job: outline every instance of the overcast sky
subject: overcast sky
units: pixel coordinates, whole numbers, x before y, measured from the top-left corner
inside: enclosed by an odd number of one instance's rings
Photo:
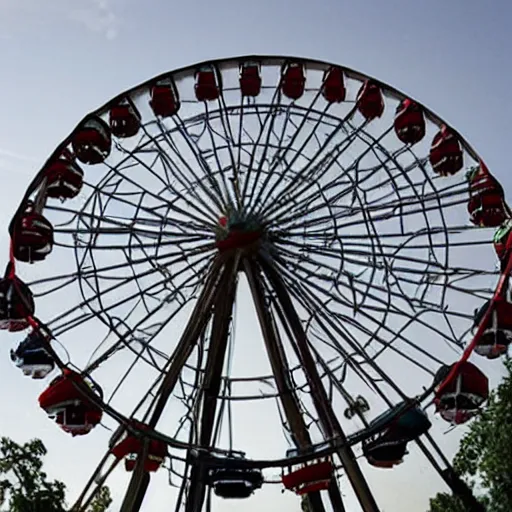
[[[0,0],[0,65],[2,81],[0,100],[0,176],[2,180],[0,217],[6,226],[29,181],[39,166],[82,116],[119,92],[160,73],[207,59],[254,53],[295,55],[335,62],[379,78],[423,102],[458,129],[480,153],[508,192],[512,186],[508,149],[510,145],[510,64],[512,5],[507,0],[432,0],[428,2],[405,0],[350,2],[343,0],[261,0],[257,2],[227,0],[174,2],[155,0]],[[84,439],[70,440],[38,410],[36,399],[42,384],[23,379],[7,358],[14,338],[1,334],[0,371],[4,392],[1,396],[0,434],[22,441],[35,436],[43,438],[49,449],[48,465],[50,476],[64,480],[70,488],[70,496],[75,496],[100,457],[107,435],[91,435]],[[411,512],[426,510],[428,498],[442,483],[421,470],[412,483],[405,463],[392,477],[381,472],[370,476],[385,512]],[[296,511],[300,505],[290,497],[282,501],[278,488],[257,499],[217,508],[221,511],[240,510]],[[165,476],[161,474],[142,510],[152,512],[172,509]],[[441,443],[450,455],[456,450],[460,430],[442,437]],[[113,480],[114,495],[122,495],[124,474]],[[7,258],[8,241],[5,228],[0,237],[0,246]]]

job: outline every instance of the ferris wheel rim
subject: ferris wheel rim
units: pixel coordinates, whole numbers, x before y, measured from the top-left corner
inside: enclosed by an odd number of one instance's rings
[[[313,59],[288,56],[275,56],[249,55],[205,61],[164,73],[143,82],[119,94],[97,109],[85,116],[77,125],[70,134],[55,150],[50,156],[27,189],[26,194],[14,218],[32,193],[41,185],[46,167],[70,142],[72,136],[82,124],[93,116],[105,114],[107,110],[122,99],[134,95],[160,80],[182,74],[188,76],[203,65],[234,68],[246,61],[259,61],[263,65],[281,65],[286,62],[295,61],[302,63],[309,69],[324,70],[336,65],[332,63]],[[245,459],[241,465],[260,469],[289,466],[312,460],[321,456],[333,454],[337,449],[359,443],[365,436],[369,437],[373,433],[371,428],[365,426],[345,439],[334,438],[311,444],[312,453],[270,460]],[[224,455],[231,453],[244,453],[237,450],[230,451],[220,448],[206,448],[199,443],[184,443],[162,433],[155,427],[150,432],[130,425],[132,420],[104,402],[101,409],[127,429],[150,439],[163,441],[167,444],[187,451],[187,463],[194,465],[194,449],[199,454],[197,464],[204,464],[204,460],[211,458],[210,463],[215,466],[215,454]],[[383,82],[343,66],[339,66],[348,77],[361,81],[370,79],[382,87],[384,92],[396,99],[411,98],[398,90]],[[439,117],[421,103],[417,102],[424,110],[429,121],[438,127],[446,123]],[[474,160],[480,161],[478,155],[460,134],[450,126],[451,130],[458,136],[461,144]],[[423,393],[411,399],[420,403],[433,391],[433,386]],[[241,381],[259,380],[264,377],[255,376],[248,378],[240,378]],[[59,360],[61,368],[67,366]],[[374,140],[371,145],[378,144],[378,140]],[[82,374],[88,374],[87,367]],[[315,449],[323,446],[321,450],[315,451]],[[282,396],[277,393],[274,398]]]

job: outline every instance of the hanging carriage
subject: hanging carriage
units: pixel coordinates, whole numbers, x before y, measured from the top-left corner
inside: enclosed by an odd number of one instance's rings
[[[436,389],[434,402],[436,410],[444,420],[458,425],[466,422],[474,416],[478,411],[480,406],[488,399],[489,393],[489,385],[487,377],[475,366],[471,362],[460,362],[456,377],[450,380],[446,385],[440,386],[444,381],[451,371],[454,365],[449,366],[444,365],[439,369],[434,378],[434,384],[438,384]]]
[[[442,125],[440,129],[433,139],[430,150],[429,158],[433,171],[442,176],[447,176],[455,174],[463,168],[463,154],[461,146],[456,133],[445,125]]]
[[[155,116],[165,118],[173,116],[179,111],[180,103],[178,92],[171,78],[158,81],[150,88],[150,99],[149,104]]]
[[[426,130],[426,126],[424,113],[422,107],[415,102],[407,98],[400,102],[397,108],[394,120],[394,129],[397,136],[402,143],[412,145],[419,142],[424,138]]]
[[[17,277],[8,275],[0,280],[0,329],[15,332],[21,331],[29,327],[29,318],[33,316],[35,311],[35,305],[33,295],[29,287]]]
[[[320,457],[304,464],[290,465],[287,471],[282,477],[282,482],[285,488],[293,492],[298,495],[306,495],[315,492],[328,489],[334,474],[334,466],[330,457]],[[286,454],[286,458],[293,458],[301,454],[307,453],[309,450],[289,449]]]
[[[51,160],[47,165],[44,171],[44,175],[46,179],[46,197],[64,200],[73,198],[77,196],[82,188],[83,184],[83,178],[84,174],[82,169],[77,165],[71,152],[66,147],[58,158]]]
[[[239,81],[241,93],[243,97],[255,97],[260,94],[262,82],[261,77],[261,67],[259,63],[249,61],[241,64],[239,70]]]
[[[244,499],[249,497],[258,489],[262,487],[263,483],[263,477],[260,470],[247,468],[244,469],[230,468],[229,465],[225,468],[215,469],[210,472],[209,479],[209,483],[213,488],[216,495],[225,499]]]
[[[418,406],[404,402],[383,413],[370,423],[369,429],[377,433],[365,439],[362,444],[363,452],[369,464],[379,468],[391,468],[401,463],[407,451],[407,444],[424,434],[430,429],[431,423],[425,412]]]
[[[344,79],[343,70],[339,67],[334,66],[326,70],[324,74],[322,88],[322,93],[325,99],[329,103],[339,103],[344,101],[346,97],[346,89]]]
[[[49,221],[42,215],[35,210],[33,204],[29,203],[24,211],[11,225],[10,233],[12,242],[12,248],[14,257],[19,261],[31,263],[44,260],[48,254],[50,254],[53,248],[53,227]]]
[[[90,116],[73,132],[71,143],[73,151],[79,161],[85,164],[93,165],[101,163],[110,155],[112,144],[111,133],[108,124],[101,118],[97,116]]]
[[[143,450],[143,439],[133,434],[126,432],[123,439],[116,443],[111,449],[111,453],[119,460],[124,459],[126,471],[131,472],[135,469],[138,459]],[[160,468],[168,454],[167,445],[164,441],[152,439],[148,443],[148,450],[146,459],[144,462],[144,472],[155,472]],[[148,431],[150,426],[135,421],[134,426],[144,431]]]
[[[126,99],[109,109],[109,124],[112,135],[118,138],[127,138],[135,136],[139,132],[141,125],[141,116],[138,110],[132,102]]]
[[[281,91],[284,96],[292,100],[297,100],[304,94],[305,88],[306,78],[304,65],[299,62],[289,62],[283,66],[281,73]]]
[[[85,435],[101,422],[102,415],[102,409],[86,396],[79,386],[87,385],[98,398],[102,400],[102,392],[101,388],[79,374],[66,368],[61,375],[55,378],[39,397],[39,405],[47,413],[49,417],[53,417],[62,430],[74,436]]]
[[[504,297],[497,297],[493,304],[492,311],[487,320],[483,331],[474,348],[474,352],[489,359],[494,359],[506,354],[508,347],[512,341],[512,303]],[[490,305],[491,301],[487,301],[480,309],[476,311],[474,321],[474,331],[479,327]]]
[[[50,338],[46,336],[39,330],[33,330],[18,346],[15,350],[11,350],[10,355],[11,359],[17,367],[21,369],[24,375],[29,376],[33,379],[43,379],[55,369],[55,361],[46,348],[48,346]]]
[[[498,181],[492,176],[483,162],[478,166],[474,167],[468,174],[469,188],[470,197],[467,208],[470,215],[470,219],[473,224],[485,227],[496,227],[501,225],[507,218],[507,211],[504,200],[504,193],[502,188]]]
[[[216,67],[212,65],[204,65],[196,72],[195,79],[195,93],[197,101],[213,101],[219,98],[221,90],[221,77]]]
[[[383,94],[379,85],[368,78],[362,85],[357,94],[356,102],[358,110],[365,119],[365,120],[369,121],[382,116],[385,107]]]

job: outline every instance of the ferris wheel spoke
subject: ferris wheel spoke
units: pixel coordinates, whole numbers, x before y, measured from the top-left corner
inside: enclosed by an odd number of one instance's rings
[[[291,204],[296,204],[302,200],[302,196],[310,191],[311,183],[321,182],[327,177],[338,160],[344,153],[348,151],[353,143],[357,140],[356,133],[349,133],[331,148],[328,147],[330,143],[339,132],[333,131],[327,138],[322,147],[318,150],[310,161],[294,176],[294,179],[282,187],[279,192],[279,197],[274,201],[269,201],[260,209],[259,214],[266,218],[271,218],[275,219],[277,213]]]
[[[282,107],[281,102],[281,96],[277,88],[272,95],[270,100],[270,104],[264,105],[255,104],[254,108],[259,124],[259,130],[257,130],[257,134],[254,138],[253,150],[250,155],[245,178],[242,184],[241,197],[244,202],[251,204],[255,191],[255,187],[261,175],[266,153],[268,149],[266,145],[270,143],[274,123],[276,118]],[[261,149],[262,154],[258,161],[256,153]],[[252,182],[251,190],[249,193],[249,187]],[[267,132],[265,138],[265,131]]]
[[[127,286],[133,283],[134,279],[132,275],[119,282],[109,287],[103,288],[97,286],[98,280],[101,276],[94,276],[92,287],[86,280],[79,281],[80,289],[82,293],[83,301],[55,317],[47,325],[57,325],[54,331],[56,335],[80,324],[98,315],[91,306],[94,301],[98,301],[100,295],[112,294],[116,295],[123,286]],[[134,300],[140,299],[140,291],[138,290],[121,300],[113,303],[105,307],[101,312],[102,315],[109,314],[121,306],[125,306]],[[180,283],[181,287],[180,293],[182,293],[184,287],[194,288],[198,283],[201,278],[201,271],[187,277],[184,283]],[[169,275],[165,280],[147,285],[143,290],[144,293],[148,294],[164,284],[163,289],[165,289],[165,281],[171,279]],[[139,279],[143,276],[147,277],[161,272],[159,268],[151,267],[151,268],[138,274]],[[93,313],[88,314],[85,318],[73,316],[79,310],[83,310],[89,307]],[[186,274],[189,267],[187,266],[171,276],[175,279]],[[211,263],[210,259],[206,261],[198,260],[195,265],[203,263],[202,271],[206,270]],[[90,296],[83,295],[83,285],[86,284],[93,291]],[[185,257],[179,257],[174,260],[175,263],[186,261]],[[179,297],[179,294],[173,294],[172,291],[170,297],[174,298]],[[64,318],[72,316],[71,320],[63,322]]]
[[[149,140],[147,147],[143,149],[145,153],[149,152],[155,155],[155,163],[159,161],[162,169],[166,178],[164,189],[169,197],[169,190],[182,200],[186,205],[186,210],[177,207],[174,201],[167,201],[169,207],[178,213],[184,215],[191,215],[190,209],[197,210],[200,215],[202,214],[207,216],[206,212],[212,212],[209,200],[215,203],[218,199],[211,191],[209,187],[205,185],[193,168],[183,156],[169,137],[169,132],[159,120],[157,124],[160,132],[152,136],[147,128],[144,128]],[[198,192],[197,187],[191,187],[191,176],[192,182],[196,184],[205,197],[202,197]],[[181,187],[181,191],[172,184],[173,180],[177,181]],[[196,201],[190,201],[187,194],[192,194]],[[184,175],[186,170],[189,174],[189,176]],[[151,174],[156,174],[153,170]],[[202,209],[198,208],[201,204]]]
[[[151,341],[156,338],[161,331],[165,328],[167,324],[173,320],[192,299],[193,295],[189,298],[183,297],[181,301],[175,301],[179,303],[172,313],[167,313],[163,321],[156,321],[151,325],[147,326],[149,320],[150,320],[166,306],[170,301],[159,301],[152,311],[146,307],[146,315],[144,316],[130,328],[126,328],[123,334],[119,336],[119,341],[117,342],[94,360],[89,363],[88,367],[89,371],[98,366],[116,352],[121,347],[126,345],[125,338],[131,338],[137,343],[142,345],[142,350],[155,351],[155,354],[161,357],[165,357],[164,353],[157,351],[150,346]],[[137,304],[127,313],[127,318],[134,312]],[[187,286],[187,281],[191,279],[190,277],[181,284],[182,288]],[[205,264],[202,270],[206,270],[211,264]],[[155,364],[155,369],[162,370],[159,366]],[[123,322],[119,322],[121,325],[126,323],[126,318]],[[177,289],[177,298],[181,291]],[[141,294],[145,293],[140,289]]]
[[[177,173],[180,177],[180,184],[185,187],[187,186],[187,181],[196,185],[205,196],[205,198],[200,197],[194,189],[195,196],[204,206],[208,210],[214,213],[208,200],[215,206],[217,210],[223,210],[222,195],[209,169],[203,160],[197,162],[197,155],[193,150],[191,145],[187,144],[188,151],[192,151],[193,159],[196,160],[198,165],[197,171],[182,154],[182,149],[177,142],[172,136],[175,130],[183,130],[182,125],[177,123],[175,128],[168,131],[160,120],[158,126],[160,130],[160,134],[155,139],[155,143],[158,144],[157,149],[160,149],[160,140],[165,143],[165,148],[161,147],[161,158],[167,161],[167,164],[174,177]],[[206,169],[207,171],[205,180],[201,177],[200,172]],[[185,169],[189,173],[189,177],[184,174]]]
[[[321,126],[322,121],[325,113],[328,109],[328,105],[324,107],[323,111],[315,111],[314,106],[320,95],[319,91],[313,99],[311,103],[300,115],[300,122],[297,126],[293,119],[295,115],[295,105],[291,104],[286,108],[285,115],[285,119],[281,127],[280,134],[276,133],[273,123],[269,130],[264,152],[260,162],[260,172],[265,162],[268,167],[265,179],[260,183],[256,180],[253,181],[253,185],[252,192],[249,197],[249,202],[254,209],[260,204],[264,205],[272,194],[280,180],[273,179],[278,169],[282,168],[281,178],[286,179],[296,161],[308,153],[304,150],[315,136],[315,130],[311,128],[308,133],[303,134],[305,138],[301,145],[297,148],[294,147],[295,142],[306,126],[313,121],[311,117],[314,112],[317,116],[314,125],[315,129]],[[295,129],[290,136],[287,132],[287,128],[289,124]],[[268,149],[273,149],[277,146],[272,157],[268,156]],[[292,158],[288,162],[287,157],[288,152],[293,152]],[[271,142],[270,135],[273,135],[276,142]],[[256,183],[258,183],[259,189],[256,196]],[[288,143],[285,143],[285,138],[289,138]],[[279,115],[282,113],[278,111]]]
[[[399,340],[438,364],[440,359],[435,358],[432,354],[410,340],[402,334],[410,323],[419,322],[427,329],[431,329],[438,335],[449,341],[453,340],[442,331],[431,327],[427,321],[422,321],[418,314],[407,314],[404,309],[396,308],[390,310],[391,304],[385,303],[382,311],[372,307],[370,310],[388,315],[392,312],[394,316],[405,316],[406,322],[399,330],[392,330],[386,326],[385,320],[386,316],[378,318],[362,309],[358,310],[358,315],[362,316],[369,322],[375,324],[375,329],[370,329],[371,333],[370,340],[375,339],[386,347],[403,355],[391,342],[382,340],[377,334],[381,329],[395,340]],[[351,347],[365,360],[369,357],[366,353],[365,348],[343,328],[343,324],[350,324],[352,328],[358,330],[367,340],[369,332],[347,315],[342,315],[330,309],[323,313],[324,308],[320,302],[319,292],[325,295],[325,291],[317,286],[311,286],[314,290],[308,290],[301,279],[300,286],[294,278],[285,278],[289,288],[302,297],[307,297],[306,302],[302,302],[304,306],[316,320],[328,317],[333,321],[340,322],[337,328],[343,331],[343,338],[349,337]],[[341,348],[337,342],[333,341],[337,347],[337,351],[344,357],[349,358],[348,353]],[[414,361],[415,366],[419,364],[422,369],[430,373],[431,371],[416,361]],[[329,333],[329,329],[324,329],[326,336],[333,340]],[[328,295],[327,299],[331,301],[332,297]]]
[[[194,201],[189,200],[188,195],[192,193],[197,196],[195,190],[191,190],[189,184],[183,183],[183,180],[179,180],[180,189],[174,186],[171,180],[159,179],[161,187],[161,194],[158,199],[166,206],[167,210],[188,218],[193,219],[197,224],[202,225],[204,217],[212,216],[208,212],[203,209],[199,208],[199,204],[206,204],[200,196]],[[143,159],[135,152],[131,155],[132,160],[139,166],[146,169],[152,178],[159,178],[161,173],[169,177],[169,172],[172,172],[174,181],[179,178],[179,172],[176,172],[177,164],[171,167],[168,162],[169,158],[168,154],[163,155],[160,151],[153,151],[155,160],[150,164],[145,163]],[[148,190],[139,183],[132,181],[134,187],[137,184],[141,192],[147,194]],[[127,183],[129,183],[123,173],[122,178]],[[183,206],[179,207],[178,198]],[[164,170],[164,174],[157,171]],[[152,199],[157,199],[153,196]],[[148,153],[146,151],[143,155]],[[156,163],[160,164],[158,167]]]
[[[428,351],[406,338],[402,333],[407,328],[407,324],[394,331],[386,329],[385,318],[375,321],[377,329],[366,328],[348,316],[338,314],[329,316],[338,323],[339,328],[344,334],[342,339],[347,340],[352,348],[357,347],[355,353],[351,355],[337,340],[330,335],[328,330],[322,329],[322,337],[312,332],[311,335],[336,352],[358,373],[358,367],[353,364],[354,355],[362,356],[363,364],[369,356],[365,352],[373,340],[380,345],[397,353],[402,357],[429,375],[433,376],[433,371],[414,358],[404,353],[394,346],[393,342],[400,341],[404,343],[438,364],[442,364],[442,361],[436,358]],[[315,313],[311,316],[311,321],[320,319],[328,315],[323,312],[325,308],[315,300],[316,296],[303,290],[293,283],[288,283],[290,291],[295,298],[305,309]],[[389,340],[385,339],[378,334],[382,330],[393,337]],[[360,333],[368,341],[363,345],[358,338]],[[349,326],[359,332],[356,334],[350,332],[345,326]],[[376,359],[376,354],[369,359]],[[386,309],[383,314],[389,314]],[[363,375],[359,375],[364,379]]]
[[[226,185],[223,174],[220,175],[221,180],[216,180],[216,174],[211,167],[202,151],[198,142],[198,138],[190,134],[183,120],[179,119],[176,123],[178,129],[178,133],[184,142],[190,153],[195,159],[199,167],[203,172],[212,189],[217,194],[217,205],[219,209],[224,210],[231,202],[228,189],[225,185],[224,191],[221,184]],[[202,123],[203,130],[199,137],[204,137],[204,130],[206,126],[205,118],[203,118]],[[207,119],[208,114],[205,114]]]

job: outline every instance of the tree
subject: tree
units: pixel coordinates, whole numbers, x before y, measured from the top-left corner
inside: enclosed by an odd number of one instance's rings
[[[48,453],[41,440],[35,439],[20,445],[10,439],[3,437],[0,441],[0,510],[7,512],[66,512],[65,503],[65,484],[57,480],[49,481],[47,475],[43,470],[43,457]],[[104,486],[90,506],[88,512],[106,512],[112,501],[109,489]]]
[[[486,507],[489,512],[510,512],[512,508],[512,388],[512,359],[505,359],[505,366],[507,373],[498,387],[492,392],[486,407],[471,424],[467,433],[463,438],[458,452],[454,460],[454,469],[473,489],[478,490],[479,498]],[[431,512],[458,512],[462,511],[459,500],[447,494],[439,493],[431,502]]]

